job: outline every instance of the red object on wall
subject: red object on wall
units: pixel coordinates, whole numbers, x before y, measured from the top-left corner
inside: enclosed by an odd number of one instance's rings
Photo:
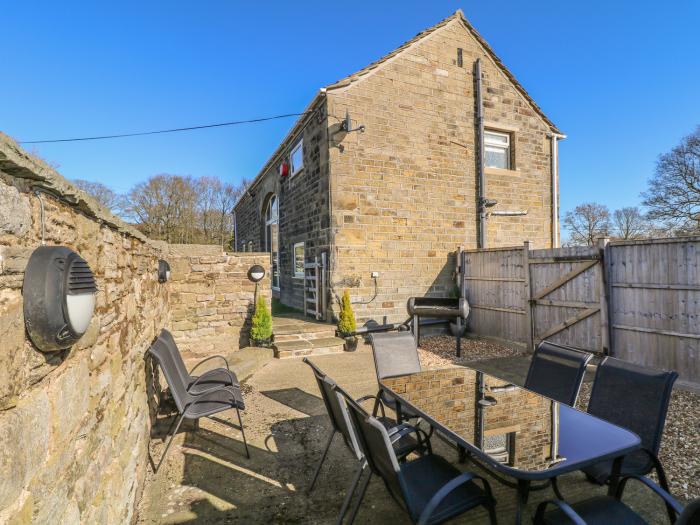
[[[282,162],[279,167],[279,173],[281,177],[287,177],[289,174],[289,164],[286,162]]]

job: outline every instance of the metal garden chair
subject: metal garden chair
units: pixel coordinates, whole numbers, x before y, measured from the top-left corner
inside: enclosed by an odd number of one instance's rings
[[[526,388],[556,401],[573,407],[576,402],[585,373],[587,364],[592,359],[592,354],[549,342],[543,341],[537,347],[531,361],[525,384]]]
[[[147,352],[153,357],[162,370],[178,412],[166,435],[170,437],[158,465],[154,468],[154,472],[158,471],[164,460],[184,418],[196,420],[203,417],[210,417],[225,410],[234,409],[237,415],[247,457],[250,457],[240,412],[245,407],[239,383],[234,373],[230,370],[226,361],[222,356],[211,356],[197,364],[193,370],[205,362],[217,358],[225,361],[226,367],[208,371],[199,376],[192,375],[186,368],[172,336],[167,330],[163,330]]]
[[[535,525],[601,525],[613,524],[620,525],[643,525],[648,524],[641,516],[621,501],[622,495],[627,482],[631,479],[638,480],[663,500],[666,506],[672,509],[671,522],[677,525],[700,525],[700,499],[696,499],[684,508],[665,490],[649,479],[641,476],[628,476],[621,480],[615,496],[598,496],[570,505],[560,500],[549,500],[539,504],[533,521]],[[546,511],[549,505],[557,508]]]
[[[376,475],[382,478],[390,494],[407,513],[412,521],[420,525],[433,525],[445,522],[478,506],[483,506],[488,510],[491,523],[496,524],[495,504],[489,484],[484,478],[470,472],[462,473],[441,456],[429,453],[411,461],[399,463],[391,443],[391,438],[384,425],[374,417],[370,416],[353,399],[345,398],[351,420],[371,473],[364,482],[351,517],[350,524],[354,521],[372,475]],[[478,479],[483,485],[483,489],[473,482]]]
[[[422,370],[419,358],[415,339],[411,333],[407,331],[397,332],[375,333],[370,336],[376,372],[378,381],[384,378],[416,373]],[[401,408],[395,399],[382,390],[377,393],[377,399],[373,411],[375,417],[380,410],[385,417],[384,405],[396,411],[397,419],[417,417],[418,416]]]
[[[343,504],[337,521],[341,524],[353,495],[367,464],[348,414],[345,399],[352,399],[347,393],[325,374],[307,357],[302,360],[311,367],[319,387],[319,390],[331,422],[331,432],[307,493],[312,492],[320,473],[322,467],[335,435],[340,433],[346,445],[353,454],[358,462],[357,470]],[[408,425],[398,425],[392,420],[385,418],[382,423],[388,431],[397,457],[404,458],[413,451],[430,450],[430,442],[420,429],[415,429]],[[353,401],[359,403],[375,398],[373,396],[365,396]],[[412,439],[409,434],[415,432],[419,440]]]

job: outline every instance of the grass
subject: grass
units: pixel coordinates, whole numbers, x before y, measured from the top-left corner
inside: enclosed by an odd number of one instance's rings
[[[301,310],[291,307],[280,302],[279,298],[272,298],[272,316],[278,315],[291,314],[302,314]]]

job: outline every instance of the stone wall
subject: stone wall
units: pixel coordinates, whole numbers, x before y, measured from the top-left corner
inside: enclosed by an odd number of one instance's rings
[[[355,124],[365,124],[365,132],[338,136],[342,147],[330,148],[332,221],[335,264],[331,280],[335,283],[359,282],[359,286],[349,289],[359,319],[402,321],[406,319],[405,302],[410,295],[445,295],[453,289],[454,253],[458,246],[477,247],[477,219],[476,132],[473,63],[481,57],[485,127],[510,133],[514,147],[513,170],[486,169],[486,196],[499,202],[491,211],[528,211],[524,217],[490,217],[488,221],[488,242],[490,247],[519,245],[530,239],[535,247],[551,247],[551,205],[550,128],[461,21],[461,16],[457,16],[379,66],[327,90],[329,122],[350,112]],[[379,272],[376,298],[371,271]],[[463,65],[457,64],[458,49],[462,49]]]
[[[168,323],[168,289],[156,281],[160,246],[151,242],[78,191],[44,163],[27,155],[10,139],[0,133],[0,342],[0,511],[0,523],[130,523],[146,470],[150,423],[144,355],[155,334]],[[28,257],[41,243],[41,201],[44,206],[46,245],[67,245],[86,259],[95,274],[98,288],[96,311],[87,334],[73,347],[63,352],[45,354],[37,350],[25,336],[22,293],[23,273]]]
[[[324,251],[328,252],[331,242],[330,236],[327,121],[325,113],[325,104],[322,100],[315,108],[317,112],[303,119],[297,129],[293,130],[263,170],[247,195],[236,206],[238,245],[235,250],[241,250],[243,243],[253,242],[253,250],[266,251],[264,211],[271,196],[276,194],[279,205],[279,261],[280,287],[279,296],[282,303],[299,309],[303,309],[303,279],[294,277],[293,264],[293,244],[300,242],[305,242],[305,259],[310,262]],[[304,169],[292,176],[281,178],[278,171],[280,162],[288,157],[291,148],[295,146],[299,139],[303,139]]]
[[[270,258],[268,253],[244,253],[226,254],[219,247],[187,245],[188,255],[181,255],[185,250],[173,246],[168,260],[171,266],[170,303],[172,313],[171,330],[185,358],[202,357],[213,354],[224,354],[249,345],[250,323],[254,309],[255,284],[248,279],[247,272],[251,266],[258,264],[266,268],[266,277],[258,284],[258,293],[266,298],[270,308]]]

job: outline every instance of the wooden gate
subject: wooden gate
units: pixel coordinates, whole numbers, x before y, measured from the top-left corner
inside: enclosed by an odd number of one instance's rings
[[[320,259],[317,255],[312,262],[305,263],[304,296],[304,308],[305,314],[313,317],[317,320],[324,320],[326,312],[326,300],[327,296],[326,287],[326,253],[322,252]]]
[[[574,347],[593,352],[607,352],[609,345],[607,339],[607,319],[604,274],[600,249],[596,247],[576,247],[552,249],[529,250],[525,247],[524,253],[525,285],[529,306],[526,310],[526,339],[532,347],[545,340]]]

